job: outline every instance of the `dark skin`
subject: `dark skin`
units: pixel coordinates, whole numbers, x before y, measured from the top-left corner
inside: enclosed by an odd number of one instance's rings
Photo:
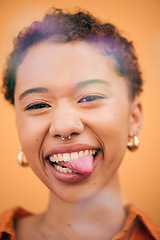
[[[62,44],[56,44],[45,42],[31,48],[21,64],[17,70],[17,75],[15,93],[15,107],[17,126],[22,147],[30,166],[35,173],[50,190],[50,199],[48,207],[45,213],[37,216],[31,216],[17,221],[16,228],[16,238],[22,240],[31,239],[75,239],[79,240],[83,239],[103,239],[108,240],[121,230],[125,222],[126,214],[121,199],[118,178],[118,168],[123,159],[126,149],[128,138],[133,136],[141,128],[142,120],[141,105],[139,100],[130,100],[128,88],[125,79],[117,74],[114,64],[97,49],[96,47],[85,42],[81,42]],[[69,153],[86,150],[88,146],[92,146],[92,149],[99,149],[99,154],[94,163],[93,171],[83,179],[77,174],[69,175],[69,173],[62,174],[59,169],[55,171],[48,162],[44,160],[47,153],[59,148],[59,154],[62,154],[60,149],[70,149]],[[63,141],[60,136],[66,137],[72,135],[71,140]],[[33,91],[35,88],[40,90]]]

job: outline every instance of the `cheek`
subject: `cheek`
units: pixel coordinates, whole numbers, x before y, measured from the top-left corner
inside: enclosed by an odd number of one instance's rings
[[[114,139],[125,136],[125,140],[128,135],[129,121],[129,116],[127,111],[122,112],[122,111],[115,109],[117,110],[107,109],[109,110],[104,109],[104,111],[93,113],[95,114],[90,114],[90,118],[92,123],[92,127],[94,130],[99,136],[100,138],[102,135],[103,139],[108,139],[108,135],[109,136]]]
[[[43,181],[46,177],[43,164],[40,153],[41,153],[41,147],[45,137],[47,129],[47,121],[44,121],[29,117],[28,118],[23,116],[18,115],[17,127],[18,129],[19,137],[22,149],[24,153],[26,159],[34,173]]]
[[[127,109],[124,110],[116,108],[116,110],[109,109],[105,110],[100,113],[97,113],[93,115],[95,116],[90,116],[92,120],[92,125],[91,127],[99,139],[99,140],[102,145],[104,152],[104,156],[107,157],[107,161],[108,163],[114,160],[120,162],[123,157],[126,150],[127,143],[128,139],[129,117],[129,115]]]
[[[46,120],[39,118],[39,119],[32,117],[27,117],[22,114],[20,116],[19,114],[16,123],[17,121],[17,126],[20,142],[23,150],[28,160],[30,159],[30,156],[38,156],[40,149],[41,146],[47,130],[48,125]]]
[[[114,176],[118,169],[121,163],[127,148],[128,134],[128,116],[126,113],[122,114],[122,112],[112,111],[110,111],[110,114],[106,114],[106,115],[101,122],[101,123],[97,121],[97,125],[95,131],[97,134],[102,144],[103,150],[103,157],[99,164],[99,179],[107,184],[108,181]]]

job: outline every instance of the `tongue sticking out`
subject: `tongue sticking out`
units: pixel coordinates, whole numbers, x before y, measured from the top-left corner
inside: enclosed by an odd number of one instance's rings
[[[68,162],[63,162],[65,161],[59,162],[58,163],[59,165],[67,167],[80,174],[91,174],[93,171],[93,157],[94,156],[91,155],[87,156],[73,160],[71,160]]]

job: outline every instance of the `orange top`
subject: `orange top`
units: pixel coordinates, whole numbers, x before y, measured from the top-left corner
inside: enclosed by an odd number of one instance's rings
[[[154,240],[152,239],[160,240],[160,226],[156,225],[144,212],[133,205],[128,205],[127,207],[126,205],[127,214],[127,218],[123,228],[121,232],[117,233],[112,239],[113,240]],[[32,215],[31,213],[21,208],[14,208],[3,213],[0,217],[0,240],[16,240],[15,236],[14,225],[15,220],[27,216]]]

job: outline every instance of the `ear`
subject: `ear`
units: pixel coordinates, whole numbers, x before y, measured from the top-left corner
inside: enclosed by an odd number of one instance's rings
[[[133,137],[133,136],[138,134],[140,132],[142,125],[142,106],[141,102],[137,99],[136,99],[132,101],[131,106],[130,116],[129,129],[129,137]]]

